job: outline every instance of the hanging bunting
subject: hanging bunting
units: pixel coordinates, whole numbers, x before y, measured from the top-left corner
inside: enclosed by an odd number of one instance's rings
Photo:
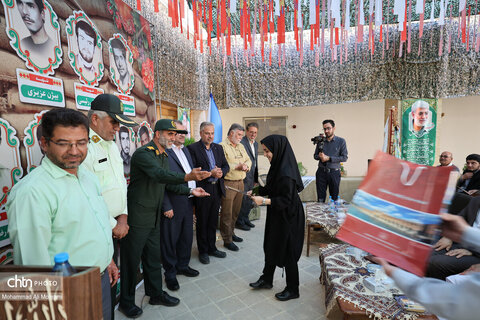
[[[313,50],[314,42],[314,33],[316,30],[316,24],[319,19],[318,18],[316,14],[317,12],[317,8],[319,5],[319,0],[309,0],[309,15],[310,35],[310,50]]]
[[[179,4],[180,18],[180,30],[183,35],[183,20],[185,17],[185,0],[179,0]]]
[[[238,64],[237,50],[233,59],[232,46],[232,29],[240,28],[238,40],[243,42],[245,63],[249,67],[255,64],[256,49],[260,48],[259,52],[265,64],[265,49],[269,50],[269,66],[276,49],[279,67],[286,65],[287,43],[286,32],[290,32],[300,59],[300,66],[303,62],[303,24],[310,28],[310,50],[315,51],[315,64],[319,65],[319,57],[343,64],[348,60],[349,41],[356,40],[352,44],[357,55],[357,44],[364,43],[365,14],[368,14],[368,50],[360,45],[362,56],[358,57],[360,62],[369,56],[373,58],[380,45],[382,51],[381,58],[385,60],[385,55],[401,56],[411,52],[412,46],[418,47],[418,56],[424,51],[433,52],[424,49],[428,42],[423,40],[424,23],[435,23],[434,27],[428,30],[438,30],[437,34],[429,31],[430,45],[433,50],[438,49],[438,56],[442,56],[444,51],[451,53],[453,31],[457,30],[459,41],[464,44],[466,51],[480,51],[480,30],[477,24],[478,0],[473,1],[459,0],[458,7],[450,0],[430,0],[430,16],[425,19],[425,10],[426,0],[390,0],[370,0],[366,9],[364,0],[321,0],[293,0],[288,3],[284,0],[215,0],[192,0],[193,46],[203,54],[204,44],[208,46],[209,55],[212,55],[212,35],[216,37],[218,54],[225,56],[224,63],[228,62],[228,56],[232,56],[231,63]],[[190,36],[189,13],[185,13],[185,0],[167,0],[168,14],[173,28],[179,28],[182,34],[186,19],[187,40]],[[450,24],[446,27],[446,16],[450,4]],[[214,7],[216,7],[217,22],[216,31],[213,21]],[[330,46],[330,59],[326,58],[325,44]],[[308,14],[308,19],[302,15],[302,1]],[[142,10],[141,0],[136,0],[136,9]],[[351,27],[355,28],[354,34],[350,40],[349,35]],[[355,14],[355,25],[352,27],[351,14]],[[452,12],[454,6],[460,11],[453,16]],[[232,20],[239,25],[232,24],[231,13],[238,15]],[[158,9],[158,0],[154,0],[154,8]],[[390,41],[393,45],[393,51],[389,49]],[[330,39],[325,40],[325,30]],[[260,38],[259,44],[256,39],[257,33]],[[243,43],[236,41],[241,49]],[[389,17],[392,12],[397,17]],[[414,34],[418,27],[418,35]],[[434,11],[439,7],[438,14]],[[439,47],[434,47],[437,42]]]
[[[375,26],[379,27],[380,26],[382,25],[383,17],[383,11],[382,0],[375,0]]]
[[[421,13],[419,13],[419,38],[422,38],[423,36],[424,19],[425,3],[423,0],[418,0],[423,2],[423,7],[421,11]],[[421,46],[421,41],[420,44]]]
[[[321,51],[323,57],[324,51],[324,43],[325,23],[325,0],[322,0],[322,7],[321,22],[322,26],[321,39]],[[315,34],[316,36],[314,40],[315,44],[317,44],[319,40],[320,26],[320,16],[319,12],[320,8],[320,4],[319,0],[318,1],[316,7],[316,17]]]
[[[412,0],[408,0],[408,24],[407,47],[407,53],[410,53],[411,51],[411,28],[412,10]]]
[[[467,32],[466,37],[467,39],[466,44],[466,48],[467,52],[469,51],[470,35],[470,25],[471,11],[471,7],[470,5],[468,9]]]
[[[357,37],[357,43],[363,43],[363,27],[365,23],[364,10],[364,2],[363,0],[359,0],[358,17]]]
[[[283,5],[280,10],[280,15],[277,19],[277,44],[280,44],[285,43],[285,8]]]
[[[431,23],[435,22],[434,14],[435,4],[435,0],[432,0],[431,8],[430,17],[430,22],[433,22]]]

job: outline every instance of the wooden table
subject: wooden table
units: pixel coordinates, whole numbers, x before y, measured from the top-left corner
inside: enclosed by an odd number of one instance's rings
[[[363,284],[364,278],[374,276],[366,269],[369,262],[364,259],[358,260],[354,257],[345,253],[346,249],[350,246],[346,244],[331,244],[325,248],[320,250],[319,258],[322,272],[320,278],[321,283],[325,285],[325,301],[327,313],[327,317],[336,311],[340,309],[344,319],[369,319],[373,316],[377,319],[394,320],[392,319],[403,320],[415,318],[426,319],[437,319],[434,315],[426,313],[425,314],[410,312],[402,309],[397,303],[392,294],[403,294],[397,287],[393,287],[381,293],[375,293],[366,288]]]

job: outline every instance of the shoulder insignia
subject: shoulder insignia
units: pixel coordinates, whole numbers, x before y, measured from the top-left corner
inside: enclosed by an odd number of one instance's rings
[[[158,152],[160,151],[156,150],[155,149],[156,153],[157,156],[161,154]]]
[[[93,135],[91,139],[94,143],[97,143],[101,140],[100,137],[96,136],[98,135]]]
[[[155,150],[155,148],[151,146],[148,146],[147,149],[150,150]]]

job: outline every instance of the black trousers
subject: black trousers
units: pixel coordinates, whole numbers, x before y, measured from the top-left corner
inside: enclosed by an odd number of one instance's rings
[[[242,201],[242,203],[240,211],[237,220],[237,224],[244,225],[249,222],[250,222],[249,218],[249,214],[254,205],[252,200],[248,196],[244,195]],[[244,191],[247,191],[252,190],[253,186],[253,180],[249,179],[244,179]]]
[[[111,297],[110,293],[111,286],[110,288],[110,283],[108,270],[105,270],[104,274],[101,277],[102,299],[102,309],[103,319],[106,320],[112,320],[113,318],[111,312],[112,297]]]
[[[338,196],[341,176],[340,170],[329,169],[322,167],[318,167],[316,174],[316,178],[317,198],[319,202],[324,202],[326,198],[327,185],[328,186],[329,192],[333,200],[337,200]]]
[[[480,263],[480,257],[474,256],[474,255],[457,258],[453,256],[448,256],[444,254],[447,252],[445,249],[440,251],[433,251],[428,264],[426,273],[426,277],[430,277],[445,280],[446,277],[463,272],[471,266]],[[462,248],[460,244],[453,244],[450,250]]]
[[[204,190],[210,194],[210,197],[196,198],[196,237],[199,254],[211,253],[218,249],[215,247],[216,237],[216,231],[218,223],[218,216],[221,200],[221,192],[218,183],[214,185],[207,185],[203,186]]]
[[[299,274],[297,261],[291,261],[286,263],[285,267],[286,277],[286,289],[291,292],[295,293],[299,293]],[[276,265],[265,262],[265,265],[263,271],[262,279],[269,283],[273,283],[273,278],[276,267]]]
[[[174,210],[174,215],[171,219],[162,215],[161,220],[161,250],[165,279],[172,279],[176,277],[177,270],[185,270],[188,266],[190,261],[193,235],[193,199],[185,197],[184,201],[188,203],[183,210]]]

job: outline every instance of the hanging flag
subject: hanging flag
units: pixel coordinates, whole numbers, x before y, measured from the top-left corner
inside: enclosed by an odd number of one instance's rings
[[[230,7],[230,13],[233,14],[237,12],[237,0],[230,0],[229,9]]]
[[[222,141],[222,122],[220,114],[216,104],[213,97],[212,93],[210,93],[210,101],[209,105],[208,116],[209,122],[213,123],[215,129],[214,130],[214,141],[212,142],[219,143]]]
[[[447,4],[445,0],[441,0],[440,3],[440,12],[438,24],[441,25],[445,25],[445,18],[446,6]]]
[[[341,1],[339,0],[331,0],[331,17],[336,20],[335,21],[334,27],[336,28],[340,28],[341,26],[341,9],[340,11]]]
[[[351,0],[346,0],[345,17],[345,29],[348,31],[350,28],[350,4]]]
[[[430,21],[430,22],[434,22],[434,14],[435,4],[435,0],[433,0],[431,6]]]
[[[382,26],[383,14],[382,0],[376,0],[375,5],[375,26]]]
[[[314,0],[309,0],[309,25],[315,25],[316,21],[316,1]]]

